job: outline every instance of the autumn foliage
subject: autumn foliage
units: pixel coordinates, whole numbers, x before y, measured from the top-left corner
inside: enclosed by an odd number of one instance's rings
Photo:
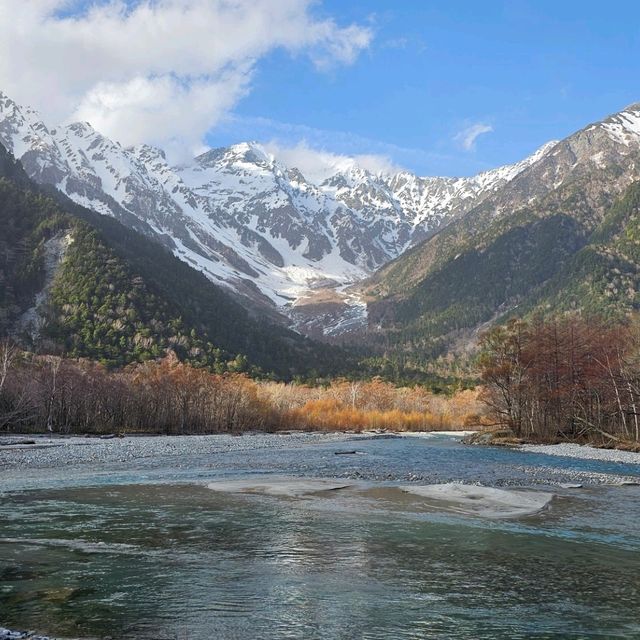
[[[611,443],[640,440],[640,326],[633,324],[612,324],[571,316],[553,320],[540,320],[530,323],[516,321],[493,329],[483,337],[481,363],[483,380],[486,385],[484,399],[490,406],[496,418],[514,431],[517,436],[530,440],[548,441],[567,440],[585,440]]]
[[[460,429],[480,422],[481,405],[477,399],[477,391],[460,391],[452,397],[435,395],[420,387],[396,387],[377,379],[370,382],[360,382],[338,381],[325,388],[293,388],[289,385],[271,385],[267,390],[278,395],[288,387],[295,392],[289,407],[284,412],[286,422],[294,428],[321,430],[355,430],[382,429],[400,431],[419,431]]]
[[[370,382],[336,381],[325,387],[255,381],[242,374],[217,374],[179,362],[175,356],[113,370],[91,361],[25,354],[5,342],[0,348],[0,431],[48,431],[54,433],[90,433],[151,432],[170,434],[231,432],[294,429],[319,430],[359,430],[372,429],[410,430],[459,429],[479,421],[482,408],[475,391],[462,391],[452,397],[434,395],[419,387],[400,388],[376,379]]]

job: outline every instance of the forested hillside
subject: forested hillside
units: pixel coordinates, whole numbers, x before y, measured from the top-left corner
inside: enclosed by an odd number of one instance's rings
[[[122,365],[162,356],[171,349],[181,360],[218,371],[260,371],[286,378],[315,372],[330,374],[348,365],[345,356],[335,348],[319,345],[281,327],[253,317],[227,293],[154,242],[110,219],[78,206],[54,190],[45,190],[33,184],[4,148],[0,147],[0,329],[3,334],[12,334],[32,348],[94,359],[109,365]]]
[[[589,237],[588,243],[573,256],[564,270],[551,279],[520,313],[528,313],[531,309],[555,313],[579,309],[587,314],[616,319],[624,316],[628,311],[640,309],[640,181],[628,188],[625,195],[610,209],[602,222]]]
[[[444,352],[454,344],[472,344],[481,330],[495,321],[542,311],[548,314],[570,310],[619,318],[638,307],[639,260],[638,249],[638,194],[640,190],[640,137],[634,124],[640,117],[640,106],[634,105],[623,112],[591,125],[562,141],[510,182],[462,217],[382,269],[360,289],[368,296],[370,339],[384,346],[388,352],[425,360]]]

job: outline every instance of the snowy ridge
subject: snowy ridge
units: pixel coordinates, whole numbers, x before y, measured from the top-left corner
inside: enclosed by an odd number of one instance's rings
[[[437,230],[442,224],[465,212],[545,155],[554,143],[550,143],[522,162],[467,178],[419,177],[407,172],[375,174],[348,162],[321,181],[311,182],[296,168],[285,166],[257,143],[244,143],[209,151],[183,166],[172,167],[161,150],[145,145],[127,149],[97,132],[86,122],[48,129],[34,110],[22,107],[0,92],[0,140],[23,164],[28,174],[38,182],[54,185],[78,203],[158,238],[179,257],[216,281],[251,299],[283,309],[317,287],[340,287],[359,280]]]
[[[600,125],[610,134],[613,139],[622,144],[628,145],[634,142],[637,143],[640,138],[640,104],[636,104],[629,107],[623,111],[609,118]]]

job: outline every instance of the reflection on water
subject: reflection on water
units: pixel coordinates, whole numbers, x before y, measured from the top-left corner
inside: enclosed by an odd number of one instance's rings
[[[594,638],[640,638],[640,491],[638,487],[593,487],[577,490],[560,490],[548,509],[529,518],[499,521],[448,515],[392,488],[389,483],[372,482],[353,489],[300,498],[218,493],[197,485],[145,484],[62,487],[4,494],[0,508],[0,626],[27,627],[66,637],[170,638],[459,638],[463,639]],[[440,447],[452,456],[478,450],[434,443],[421,445],[423,456]],[[535,458],[545,470],[556,462],[543,456]],[[384,457],[378,442],[374,444],[372,456]],[[299,451],[290,466],[301,465]],[[394,466],[387,460],[382,462],[385,472]],[[502,456],[497,474],[505,475]]]

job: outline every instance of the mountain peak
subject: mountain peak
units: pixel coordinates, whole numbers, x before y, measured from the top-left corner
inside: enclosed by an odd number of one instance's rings
[[[540,151],[520,163],[489,172],[475,178],[421,178],[408,172],[378,171],[351,158],[336,157],[322,181],[317,176],[308,181],[300,171],[279,161],[255,140],[209,150],[183,166],[169,167],[161,150],[145,144],[126,149],[97,132],[88,122],[76,122],[49,132],[34,116],[11,117],[17,106],[3,109],[0,99],[0,140],[24,160],[27,173],[38,181],[56,186],[77,202],[143,231],[171,247],[176,255],[213,279],[249,298],[285,309],[321,282],[333,286],[345,285],[360,279],[468,211],[539,158]]]
[[[98,133],[89,122],[85,121],[76,121],[78,122],[73,122],[65,126],[65,130],[69,131],[78,136],[82,136],[87,137]]]
[[[15,104],[15,103],[5,92],[0,89],[0,103],[11,104]]]
[[[201,167],[210,168],[220,164],[224,164],[229,165],[238,162],[243,162],[251,164],[274,166],[275,162],[274,157],[267,153],[263,146],[256,142],[240,142],[227,147],[219,147],[211,149],[201,154],[195,158],[195,163]]]
[[[248,141],[235,144],[230,146],[229,149],[230,154],[234,155],[248,162],[255,163],[259,163],[274,164],[274,157],[268,153],[260,143],[253,141]]]
[[[622,111],[623,112],[640,112],[640,100],[639,102],[635,102],[625,107]]]

